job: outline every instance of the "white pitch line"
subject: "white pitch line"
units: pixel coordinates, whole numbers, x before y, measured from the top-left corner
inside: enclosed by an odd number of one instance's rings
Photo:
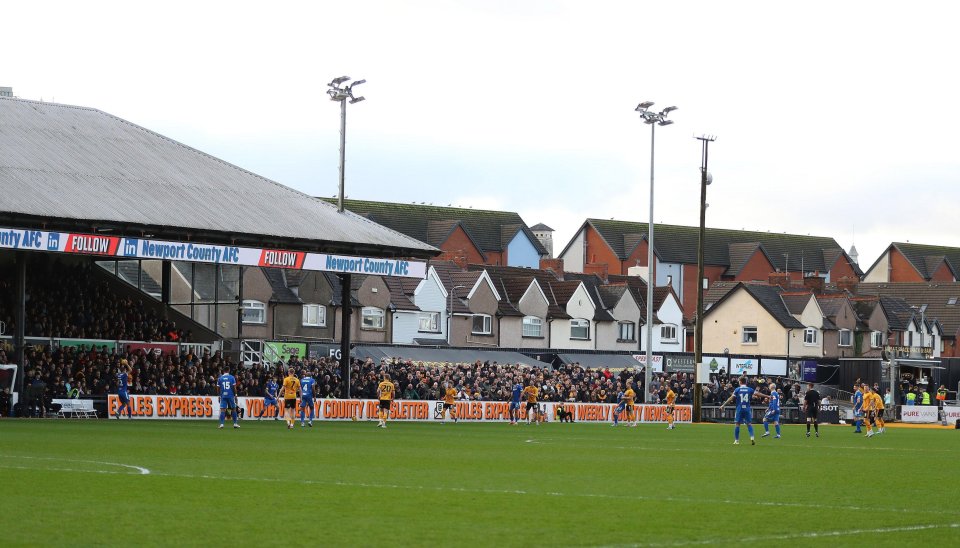
[[[740,543],[763,542],[787,540],[832,538],[863,534],[875,534],[922,531],[936,529],[955,529],[960,528],[960,523],[950,523],[948,524],[933,524],[867,529],[860,529],[833,531],[824,531],[735,538],[716,538],[692,541],[683,541],[660,543],[644,543],[621,545],[616,545],[641,548],[664,548],[688,546],[718,544],[726,544],[730,545]]]
[[[821,510],[871,511],[919,513],[956,515],[956,512],[940,510],[921,510],[906,508],[881,508],[874,506],[836,505],[790,502],[692,498],[663,496],[625,495],[577,492],[573,493],[555,492],[541,492],[521,490],[387,484],[383,483],[353,482],[231,476],[154,472],[144,468],[120,464],[114,465],[136,468],[154,476],[190,479],[204,479],[220,481],[236,481],[282,483],[375,489],[389,489],[423,491],[535,496],[570,497],[651,502],[667,502],[689,504],[726,504],[751,506],[805,508]],[[54,471],[123,474],[123,472],[71,469],[24,467],[0,464],[0,468],[29,469],[41,469]],[[19,457],[49,460],[70,460],[45,457]],[[73,461],[102,464],[114,464],[95,461]]]
[[[142,467],[120,463],[114,463],[101,461],[87,460],[69,459],[54,457],[21,456],[17,455],[0,455],[0,458],[20,459],[43,460],[78,463],[96,464],[108,466],[115,466],[137,470],[138,475],[147,475],[151,473],[149,469]],[[92,471],[90,472],[111,473],[120,473],[118,472]],[[12,466],[3,466],[9,468],[17,468]]]

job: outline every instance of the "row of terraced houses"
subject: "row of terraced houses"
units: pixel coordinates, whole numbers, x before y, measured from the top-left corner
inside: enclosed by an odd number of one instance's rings
[[[647,272],[646,223],[588,219],[554,259],[552,230],[545,225],[528,226],[516,213],[414,204],[346,200],[347,209],[441,249],[441,255],[429,263],[427,278],[419,280],[374,276],[352,276],[350,338],[358,343],[498,348],[538,348],[618,351],[646,351],[646,279],[655,282],[652,348],[656,352],[691,352],[697,286],[696,273],[697,227],[656,225],[655,265]],[[884,348],[911,348],[926,356],[957,356],[956,342],[960,321],[959,249],[894,242],[866,273],[858,265],[855,247],[845,252],[834,238],[708,228],[706,234],[704,352],[818,358],[879,357]],[[243,275],[242,333],[221,335],[264,340],[338,341],[345,326],[339,325],[342,291],[338,277],[327,273],[247,268]]]

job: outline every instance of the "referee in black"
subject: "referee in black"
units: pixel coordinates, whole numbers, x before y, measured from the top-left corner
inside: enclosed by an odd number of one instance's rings
[[[806,437],[810,438],[810,427],[812,422],[816,437],[819,437],[818,422],[818,415],[822,398],[818,391],[814,389],[814,385],[811,381],[808,385],[808,389],[804,397],[804,409],[806,417]]]

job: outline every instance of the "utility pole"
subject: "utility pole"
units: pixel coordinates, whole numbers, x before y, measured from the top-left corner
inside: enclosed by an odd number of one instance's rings
[[[700,194],[700,219],[698,245],[698,253],[697,306],[695,330],[695,367],[699,368],[703,358],[702,347],[703,343],[704,283],[705,216],[708,205],[706,201],[707,186],[712,183],[712,176],[708,170],[708,151],[709,143],[715,141],[717,137],[710,135],[703,135],[696,138],[702,142],[702,154]],[[702,386],[697,384],[694,394],[694,421],[699,423],[702,419]]]

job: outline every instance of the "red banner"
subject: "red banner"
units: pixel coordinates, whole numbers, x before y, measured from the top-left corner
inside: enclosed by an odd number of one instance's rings
[[[70,253],[77,253],[97,255],[115,255],[119,246],[120,241],[119,237],[79,234],[69,234],[66,244],[65,252]]]
[[[264,267],[294,269],[302,269],[306,253],[303,252],[263,249],[259,261],[259,266]]]

